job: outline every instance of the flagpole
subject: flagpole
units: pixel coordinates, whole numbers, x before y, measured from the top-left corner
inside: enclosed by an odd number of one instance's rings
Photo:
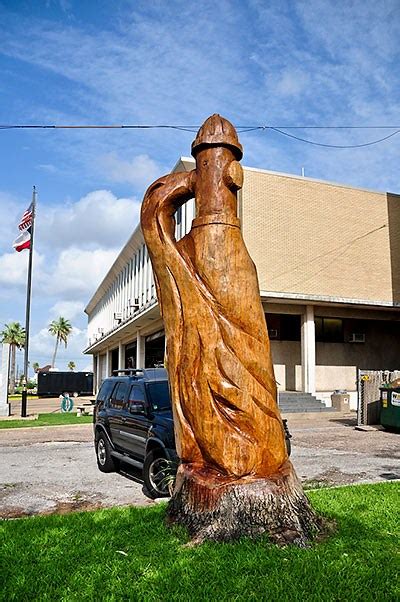
[[[34,231],[36,208],[36,198],[37,194],[35,185],[33,186],[32,197],[32,219],[28,266],[27,288],[26,307],[25,335],[24,356],[24,379],[22,392],[21,409],[21,417],[27,417],[27,385],[28,381],[29,351],[29,339],[30,317],[31,293],[32,265],[34,236]]]

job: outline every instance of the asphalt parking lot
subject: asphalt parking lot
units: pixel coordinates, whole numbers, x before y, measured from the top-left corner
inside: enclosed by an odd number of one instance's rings
[[[92,424],[74,426],[7,429],[0,431],[0,517],[7,518],[44,513],[63,512],[121,505],[151,505],[155,503],[144,495],[140,479],[132,480],[117,474],[102,474],[97,469],[92,440]],[[329,418],[323,416],[309,417],[287,415],[292,436],[292,460],[298,475],[307,488],[400,479],[400,434],[392,433],[381,430],[355,431],[355,417]]]

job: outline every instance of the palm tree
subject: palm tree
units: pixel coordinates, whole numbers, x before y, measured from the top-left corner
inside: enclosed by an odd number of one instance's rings
[[[75,370],[76,364],[72,361],[71,360],[68,364],[68,368],[70,371],[74,371]]]
[[[54,369],[59,342],[63,342],[65,346],[67,348],[67,344],[68,336],[71,334],[72,328],[70,321],[60,316],[57,320],[53,320],[49,326],[48,330],[52,335],[56,336],[56,343],[51,365]]]
[[[10,344],[11,353],[10,364],[9,393],[9,394],[13,394],[15,389],[15,373],[16,353],[16,349],[24,348],[25,340],[25,330],[19,322],[12,322],[9,324],[5,324],[5,328],[0,334],[0,338],[1,342]]]

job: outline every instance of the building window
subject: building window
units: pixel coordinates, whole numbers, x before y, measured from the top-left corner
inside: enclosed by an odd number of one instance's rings
[[[117,349],[113,349],[111,352],[111,374],[118,370],[119,366],[119,352],[118,347]]]
[[[343,320],[338,318],[315,317],[315,337],[317,342],[321,342],[340,343],[344,342],[343,325]]]
[[[293,341],[301,341],[301,318],[299,315],[277,314],[265,314],[270,340]]]
[[[165,349],[165,336],[163,331],[146,337],[145,342],[145,367],[149,368],[154,367],[159,365],[163,365],[164,361]]]

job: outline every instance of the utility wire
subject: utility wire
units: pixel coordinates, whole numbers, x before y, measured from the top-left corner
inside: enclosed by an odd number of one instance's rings
[[[377,144],[386,140],[400,133],[400,129],[382,138],[372,141],[366,143],[351,145],[337,145],[321,143],[299,137],[284,131],[281,129],[273,127],[268,128],[272,130],[290,138],[306,143],[317,146],[328,148],[344,149],[359,148],[370,146]]]
[[[146,124],[55,124],[1,124],[0,129],[27,129],[25,128],[42,129],[161,129],[198,130],[200,126],[196,125]],[[241,126],[237,125],[236,129],[247,129],[252,130],[261,129],[270,129],[274,128],[287,130],[292,129],[399,129],[400,125],[380,125],[358,126],[351,126],[347,125],[341,126],[327,126],[305,125],[292,126],[284,125],[269,126],[265,125],[251,125]]]
[[[295,140],[305,143],[325,148],[346,149],[361,148],[374,145],[380,143],[389,139],[400,133],[400,126],[379,125],[375,126],[274,126],[261,125],[257,126],[235,126],[240,134],[249,132],[270,130]],[[396,129],[396,130],[384,137],[375,140],[360,144],[342,145],[322,143],[294,135],[284,130],[305,129],[315,129],[340,130],[347,129],[351,130],[378,129]],[[199,126],[183,125],[167,125],[163,124],[155,125],[133,125],[129,124],[101,125],[69,124],[71,125],[41,124],[2,124],[0,129],[4,130],[21,129],[133,129],[138,130],[161,129],[169,129],[194,133],[198,131]]]

